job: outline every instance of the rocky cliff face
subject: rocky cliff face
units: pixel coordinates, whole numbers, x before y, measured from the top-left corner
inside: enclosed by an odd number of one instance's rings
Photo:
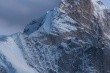
[[[105,7],[101,1],[97,0],[62,0],[61,4],[59,7],[55,8],[47,13],[47,14],[37,21],[35,20],[31,23],[24,29],[24,33],[19,33],[12,35],[8,37],[1,37],[0,48],[0,72],[3,73],[110,73],[110,53],[109,55],[110,49],[110,38],[109,34],[110,30],[109,31],[110,25],[110,11]]]

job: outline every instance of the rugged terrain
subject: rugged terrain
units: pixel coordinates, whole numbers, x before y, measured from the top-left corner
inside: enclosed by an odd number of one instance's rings
[[[0,39],[0,73],[110,73],[110,29],[109,31],[110,25],[110,10],[107,9],[100,0],[62,0],[60,6],[55,8],[52,10],[47,12],[46,15],[42,16],[40,19],[32,21],[30,24],[28,24],[24,30],[24,33],[17,33],[7,37],[8,36],[1,36]]]

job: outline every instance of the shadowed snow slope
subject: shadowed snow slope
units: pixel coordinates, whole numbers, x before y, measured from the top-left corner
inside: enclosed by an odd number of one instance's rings
[[[12,37],[8,37],[6,41],[2,42],[0,42],[0,53],[4,55],[5,56],[7,61],[10,62],[15,69],[18,73],[38,73],[35,71],[36,70],[28,66],[26,62],[20,49],[16,43],[15,43],[13,38]]]

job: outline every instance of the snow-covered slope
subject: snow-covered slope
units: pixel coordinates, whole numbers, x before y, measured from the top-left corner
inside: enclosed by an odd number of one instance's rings
[[[77,28],[76,28],[78,25],[79,24],[67,15],[63,13],[61,9],[56,7],[57,8],[55,8],[52,10],[48,12],[47,13],[47,14],[44,21],[43,20],[44,23],[43,24],[38,30],[31,34],[30,35],[30,36],[34,35],[32,36],[41,35],[41,33],[44,34],[48,34],[57,35],[63,33],[77,30]]]
[[[33,20],[31,23],[27,24],[27,25],[24,30],[24,34],[28,34],[28,35],[32,33],[38,29],[40,26],[41,28],[41,26],[43,23],[45,16],[46,15],[43,16],[37,20]]]
[[[110,49],[110,36],[109,38],[110,29],[109,31],[110,25],[110,11],[103,5],[101,1],[97,0],[62,0],[61,5],[57,7],[50,11],[48,11],[46,15],[42,17],[38,20],[35,20],[28,24],[24,30],[24,33],[19,33],[9,36],[1,36],[0,39],[0,73],[109,73],[110,71],[110,53],[109,55]]]
[[[16,70],[17,73],[39,73],[33,68],[32,68],[29,66],[28,65],[26,62],[26,61],[23,56],[23,54],[18,45],[17,45],[12,37],[9,37],[5,40],[7,41],[4,41],[0,42],[0,53],[5,56],[7,62],[11,63],[12,67]],[[9,72],[10,73],[15,73],[12,69],[12,72],[10,72],[10,69]]]

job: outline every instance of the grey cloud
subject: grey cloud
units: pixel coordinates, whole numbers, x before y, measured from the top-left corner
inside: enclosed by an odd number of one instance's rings
[[[45,11],[52,9],[58,4],[60,0],[0,0],[0,35],[3,34],[11,34],[19,31],[23,31],[22,30],[26,24],[30,22],[31,20],[39,18],[39,17],[45,13],[47,12]]]

